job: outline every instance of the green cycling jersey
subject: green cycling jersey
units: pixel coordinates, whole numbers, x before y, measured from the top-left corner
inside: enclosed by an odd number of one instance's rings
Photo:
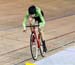
[[[39,16],[41,20],[39,24],[39,26],[40,28],[45,26],[45,20],[43,15],[42,17],[41,10],[39,7],[36,7],[36,10],[35,17],[38,17]],[[23,25],[24,31],[26,29],[26,25],[29,17],[30,16],[28,12],[28,10],[25,16],[24,15]]]

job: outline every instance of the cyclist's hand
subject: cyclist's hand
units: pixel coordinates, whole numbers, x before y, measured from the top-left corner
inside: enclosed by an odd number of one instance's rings
[[[23,30],[23,32],[26,32],[26,30]]]

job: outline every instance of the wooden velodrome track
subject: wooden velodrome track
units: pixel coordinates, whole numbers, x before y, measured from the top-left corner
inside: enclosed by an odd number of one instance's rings
[[[47,51],[46,56],[49,56],[58,52],[65,49],[66,48],[70,47],[75,46],[75,28],[74,30],[75,26],[75,2],[74,0],[70,1],[72,0],[39,0],[41,1],[37,0],[17,0],[19,1],[11,0],[0,0],[0,65],[24,65],[24,64],[25,61],[29,61],[33,62],[32,58],[31,57],[29,46],[29,39],[30,33],[29,28],[27,32],[28,33],[23,33],[22,30],[23,30],[22,25],[23,18],[27,9],[30,5],[34,4],[38,6],[43,10],[44,10],[46,22],[45,32],[45,36],[48,49],[48,53]],[[39,57],[38,60],[42,59],[43,58]]]

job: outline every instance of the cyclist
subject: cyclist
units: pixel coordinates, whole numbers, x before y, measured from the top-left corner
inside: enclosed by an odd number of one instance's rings
[[[38,7],[37,7],[34,5],[33,5],[29,7],[27,12],[24,18],[23,23],[24,30],[22,31],[25,32],[26,30],[26,26],[28,19],[29,21],[30,22],[28,23],[33,24],[34,21],[39,23],[39,26],[41,34],[43,39],[42,44],[43,42],[43,51],[46,52],[47,50],[45,42],[44,35],[42,29],[45,25],[44,14],[42,10]]]

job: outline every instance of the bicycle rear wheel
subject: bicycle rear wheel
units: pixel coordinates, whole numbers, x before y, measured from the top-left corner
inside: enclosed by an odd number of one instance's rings
[[[40,48],[40,53],[43,58],[45,55],[45,53],[43,51],[43,45],[42,41],[43,41],[41,37],[40,40],[40,46],[39,50]]]
[[[35,33],[32,33],[30,39],[30,47],[31,53],[33,60],[37,60],[38,52],[37,42],[35,37],[34,34]]]

